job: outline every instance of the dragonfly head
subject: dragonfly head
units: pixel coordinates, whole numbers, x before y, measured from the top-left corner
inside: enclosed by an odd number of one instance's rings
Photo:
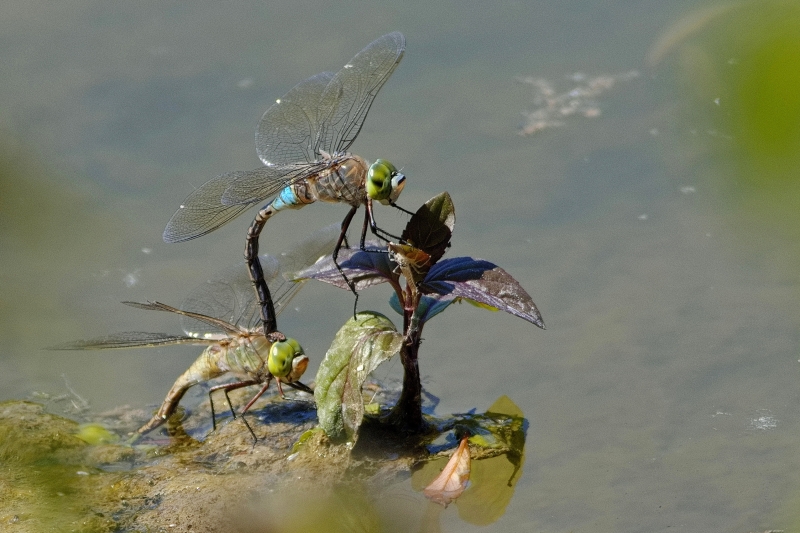
[[[369,168],[368,173],[366,187],[368,197],[381,203],[386,205],[395,202],[399,196],[405,184],[405,176],[398,171],[390,162],[382,159],[377,159]]]
[[[297,381],[301,378],[308,366],[309,362],[309,358],[304,354],[300,354],[302,355],[295,356],[292,361],[292,370],[286,378],[282,378],[287,382],[292,383]]]
[[[290,381],[295,381],[300,378],[308,364],[308,359],[305,355],[303,349],[295,339],[291,338],[286,338],[286,340],[273,343],[270,348],[267,363],[268,369],[271,374],[277,378]]]

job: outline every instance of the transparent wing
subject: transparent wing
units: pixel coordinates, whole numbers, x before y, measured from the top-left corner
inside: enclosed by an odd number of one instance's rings
[[[222,203],[229,205],[257,202],[273,195],[282,188],[319,172],[328,165],[322,156],[323,151],[329,154],[347,150],[358,135],[368,111],[379,90],[393,72],[403,55],[406,41],[401,33],[395,32],[377,39],[358,54],[335,75],[329,72],[320,73],[298,84],[266,111],[258,125],[256,133],[256,150],[262,162],[276,170],[276,176],[268,181],[253,175],[237,177],[222,195]]]
[[[328,165],[327,161],[309,164],[303,163],[289,165],[265,167],[248,172],[240,172],[236,178],[230,182],[221,197],[221,203],[226,206],[237,205],[252,205],[273,196],[282,189],[296,182],[306,178],[323,170]]]
[[[109,335],[102,337],[66,343],[48,348],[51,350],[82,350],[123,348],[150,347],[178,344],[209,344],[214,341],[205,342],[201,339],[193,338],[181,335],[175,335],[163,333],[135,332],[123,332]]]
[[[195,288],[179,309],[159,302],[122,302],[129,306],[141,309],[163,311],[181,315],[186,335],[142,332],[123,332],[97,338],[66,343],[48,348],[52,350],[80,350],[149,347],[178,344],[209,345],[224,337],[237,335],[244,328],[253,328],[260,320],[258,304],[244,262],[223,270],[212,279]],[[331,253],[339,236],[339,224],[333,224],[323,228],[295,245],[281,256],[281,260],[267,254],[260,257],[266,280],[275,300],[276,313],[280,313],[297,293],[304,282],[291,281],[291,273],[313,265],[318,259]]]
[[[255,328],[260,322],[260,307],[244,262],[226,268],[217,273],[208,281],[196,287],[180,308],[186,312],[182,320],[184,331],[191,336],[203,336],[207,333],[225,333],[225,329],[205,319],[189,316],[189,313],[219,319],[221,323],[242,328]],[[266,254],[259,257],[270,292],[272,296],[276,314],[281,314],[303,284],[291,280],[291,274],[314,264],[320,257],[330,254],[334,248],[340,232],[339,224],[332,224],[313,233],[305,239],[295,244],[278,258]]]
[[[267,110],[259,121],[256,132],[256,148],[258,156],[265,165],[281,165],[289,163],[314,163],[320,155],[315,151],[315,141],[319,126],[319,105],[320,99],[328,84],[335,75],[330,72],[323,72],[305,80],[294,87]]]
[[[290,280],[294,279],[294,273],[314,265],[319,260],[333,252],[341,231],[340,223],[333,223],[318,230],[285,252],[281,253],[280,258],[281,270],[284,278]]]
[[[347,150],[358,135],[375,96],[397,66],[404,52],[405,40],[401,33],[394,32],[377,39],[360,52],[335,75],[329,72],[320,73],[298,84],[264,113],[256,129],[256,148],[260,159],[267,166],[250,171],[227,173],[210,180],[188,196],[170,220],[163,234],[165,242],[181,242],[205,235],[236,217],[251,206],[267,199],[285,187],[319,172],[327,166],[320,152],[334,153]]]
[[[223,193],[234,180],[241,177],[252,176],[254,180],[268,179],[274,174],[268,166],[251,171],[226,173],[208,181],[186,197],[180,207],[171,218],[163,233],[163,240],[168,243],[187,241],[209,233],[225,224],[259,201],[261,199],[256,199],[250,202],[228,205],[223,204],[221,200]]]
[[[260,316],[257,298],[245,264],[241,262],[217,272],[208,280],[195,288],[182,304],[181,308],[197,315],[214,317],[225,323],[235,327],[248,328],[255,325]],[[221,333],[225,331],[204,320],[200,320],[192,316],[183,316],[182,323],[185,334],[192,336],[203,336],[209,333]],[[273,290],[274,280],[280,278],[279,262],[275,257],[265,255],[260,258],[265,277],[273,297],[277,313],[281,304]]]
[[[330,153],[343,151],[347,151],[359,133],[368,112],[377,93],[393,72],[402,58],[405,48],[405,38],[400,32],[394,32],[383,36],[372,42],[354,57],[331,80],[320,98],[319,107],[319,124],[314,153],[324,150]]]
[[[209,326],[216,330],[224,336],[235,336],[241,333],[240,329],[230,322],[212,315],[195,312],[177,308],[155,301],[149,301],[144,303],[136,302],[124,301],[123,304],[140,309],[164,311],[174,313],[182,316],[184,320],[190,320],[201,323],[205,325],[203,329],[207,331]],[[196,335],[187,331],[191,338],[206,337],[206,335]],[[194,331],[199,333],[199,328]]]
[[[340,224],[336,223],[318,230],[280,255],[280,270],[281,276],[269,283],[271,294],[275,295],[275,304],[276,314],[280,314],[297,293],[307,280],[295,280],[295,273],[309,267],[326,256],[330,255],[334,249],[341,231]]]

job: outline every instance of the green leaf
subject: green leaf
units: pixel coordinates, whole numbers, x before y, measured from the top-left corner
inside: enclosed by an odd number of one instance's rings
[[[346,440],[354,442],[364,414],[364,403],[361,390],[366,378],[379,365],[399,351],[402,345],[403,337],[388,318],[376,312],[362,312],[350,320],[338,331],[332,344],[320,366],[316,379],[315,396],[320,426],[332,440]]]

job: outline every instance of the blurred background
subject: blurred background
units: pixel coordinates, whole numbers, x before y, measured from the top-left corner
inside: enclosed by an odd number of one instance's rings
[[[335,71],[376,37],[398,29],[408,38],[405,57],[376,99],[352,151],[368,159],[388,158],[409,177],[399,204],[411,210],[445,189],[455,202],[457,219],[450,257],[465,255],[491,260],[510,272],[529,291],[548,324],[544,332],[513,316],[455,305],[426,326],[420,364],[426,391],[440,399],[437,414],[482,410],[506,393],[529,418],[525,470],[503,518],[482,531],[654,531],[672,528],[740,532],[791,528],[797,521],[800,418],[798,414],[798,277],[800,250],[800,6],[795,2],[584,1],[416,2],[184,2],[63,0],[58,3],[10,0],[0,6],[0,400],[79,395],[97,412],[125,404],[150,410],[200,352],[192,347],[96,352],[49,352],[42,347],[117,331],[180,331],[180,323],[168,315],[131,309],[119,301],[156,299],[174,306],[214,272],[242,260],[245,232],[255,210],[195,242],[167,245],[161,239],[163,227],[188,193],[221,172],[255,168],[254,129],[263,112],[296,83],[323,70]],[[352,296],[325,284],[307,285],[279,320],[280,330],[301,340],[313,362],[307,375],[312,377],[334,334],[352,311]],[[315,205],[271,219],[261,238],[261,251],[278,252],[322,225],[343,219],[345,206]],[[364,291],[359,307],[391,314],[386,286]],[[375,209],[382,228],[400,228],[406,219],[390,209]],[[443,530],[476,528],[445,512]],[[389,363],[378,377],[397,375],[399,364]]]

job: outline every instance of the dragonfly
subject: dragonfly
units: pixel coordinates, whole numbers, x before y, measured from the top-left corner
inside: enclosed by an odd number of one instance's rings
[[[92,350],[149,347],[182,344],[207,346],[192,365],[175,381],[158,410],[137,432],[142,435],[162,425],[175,411],[184,394],[193,386],[229,374],[235,377],[237,381],[211,386],[208,392],[212,416],[212,427],[216,430],[216,419],[212,394],[219,390],[223,391],[233,418],[237,416],[228,395],[231,390],[260,384],[260,389],[240,412],[241,418],[256,442],[258,438],[243,415],[267,390],[273,378],[277,381],[280,395],[285,398],[282,385],[313,394],[313,390],[299,381],[310,361],[298,342],[277,332],[266,336],[261,328],[258,305],[249,280],[240,264],[223,271],[193,290],[179,309],[156,301],[122,303],[139,309],[169,312],[181,316],[184,334],[137,332],[118,333],[98,338],[67,343],[50,348],[58,350]],[[263,254],[258,261],[263,264],[265,276],[277,297],[274,307],[279,314],[284,309],[304,283],[291,281],[291,274],[312,265],[319,259],[329,254],[338,239],[340,227],[335,223],[316,232],[277,258]]]
[[[358,301],[355,285],[345,274],[337,260],[342,245],[347,245],[346,233],[359,206],[366,206],[359,247],[364,251],[367,228],[376,236],[386,241],[397,238],[378,227],[373,214],[373,201],[390,206],[412,215],[395,203],[405,185],[406,177],[390,162],[379,158],[371,165],[363,158],[348,151],[358,135],[375,96],[399,64],[405,49],[405,38],[400,32],[393,32],[378,38],[353,57],[338,73],[322,72],[299,83],[267,110],[258,123],[255,137],[257,154],[264,166],[254,170],[229,172],[211,179],[189,195],[169,221],[163,233],[164,240],[169,243],[187,241],[214,231],[249,208],[268,199],[274,198],[258,211],[247,232],[245,254],[249,274],[259,300],[264,331],[270,332],[276,329],[276,320],[268,285],[258,260],[259,237],[267,221],[279,211],[300,208],[317,201],[349,204],[350,210],[341,223],[340,235],[332,253],[334,263]]]

